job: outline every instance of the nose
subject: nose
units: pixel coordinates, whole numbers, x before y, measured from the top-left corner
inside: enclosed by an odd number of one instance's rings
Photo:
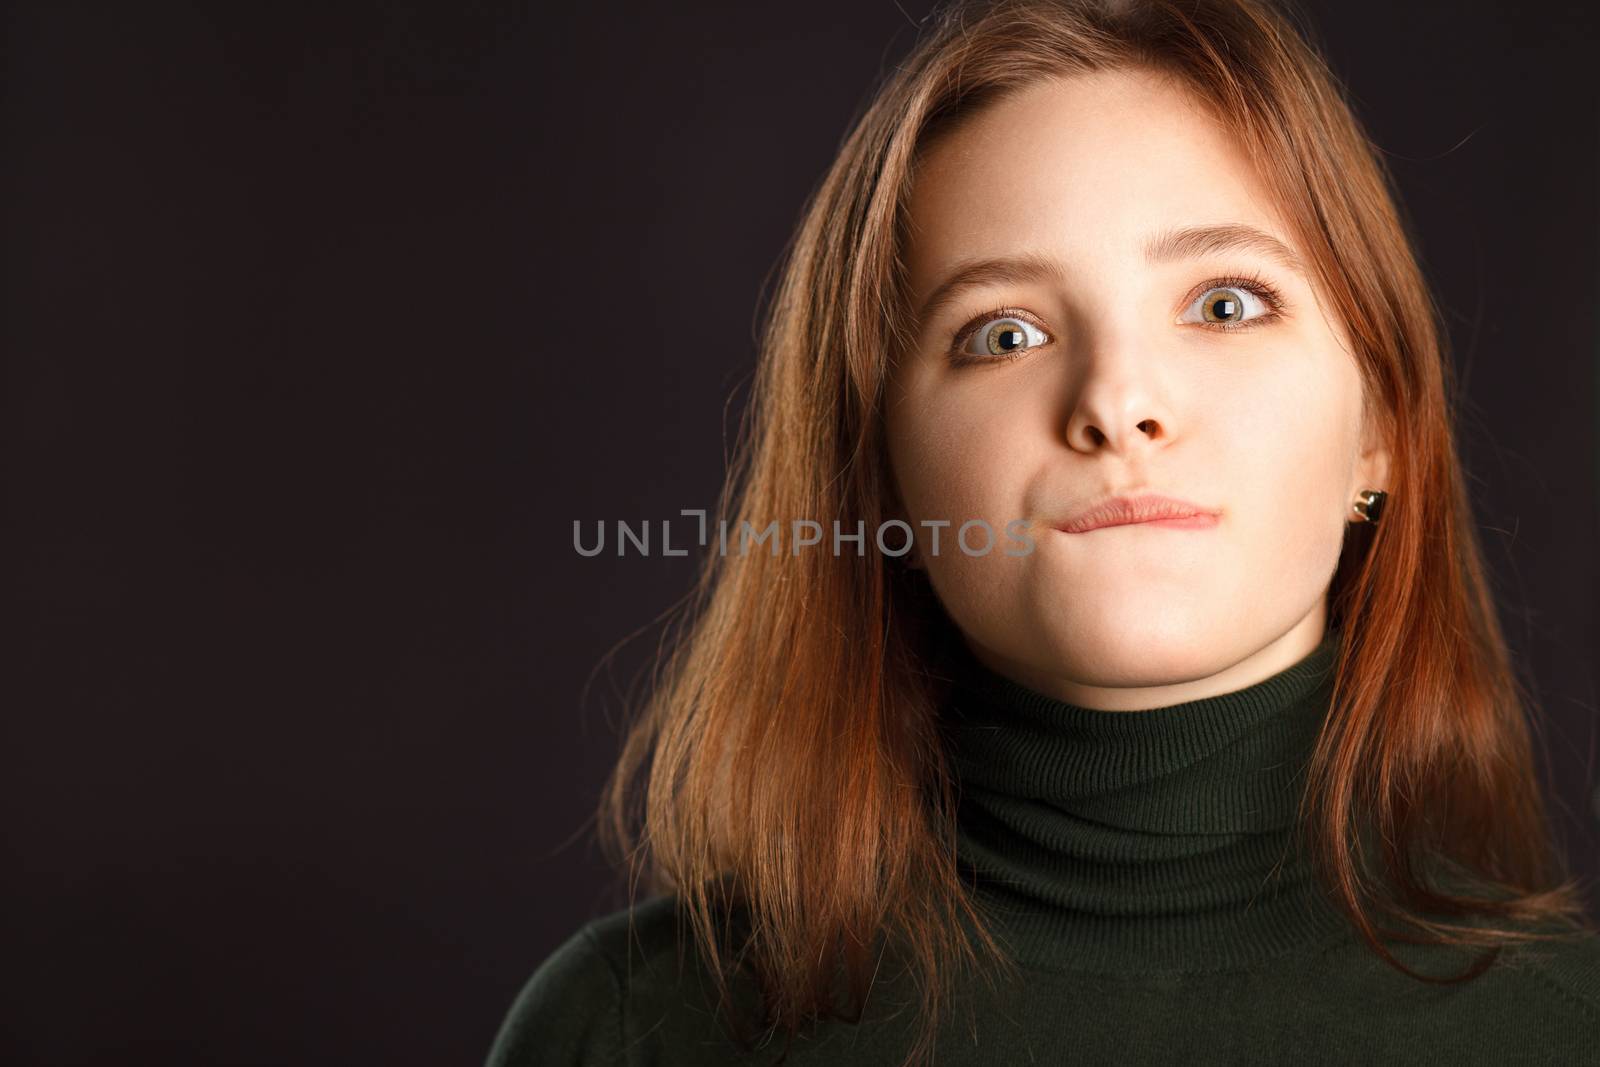
[[[1104,451],[1123,453],[1164,442],[1176,429],[1175,418],[1162,401],[1148,360],[1133,354],[1097,353],[1084,365],[1088,368],[1077,384],[1076,395],[1067,397],[1064,425],[1065,442],[1074,449],[1088,453]]]
[[[1142,419],[1130,431],[1122,434],[1114,424],[1108,432],[1092,421],[1084,421],[1081,428],[1075,427],[1069,428],[1068,435],[1069,442],[1076,448],[1086,451],[1101,451],[1124,452],[1133,447],[1129,442],[1136,439],[1142,433],[1146,439],[1155,440],[1163,436],[1161,425],[1156,419]]]

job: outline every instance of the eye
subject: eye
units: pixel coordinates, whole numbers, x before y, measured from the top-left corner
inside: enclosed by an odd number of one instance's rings
[[[998,309],[984,314],[961,329],[957,334],[955,354],[958,359],[977,361],[998,358],[1013,358],[1049,341],[1049,335],[1030,320],[1010,309]]]
[[[1284,304],[1272,287],[1257,279],[1228,279],[1209,283],[1189,309],[1196,316],[1180,318],[1180,322],[1197,324],[1213,329],[1228,330],[1249,328],[1268,322],[1277,317]]]

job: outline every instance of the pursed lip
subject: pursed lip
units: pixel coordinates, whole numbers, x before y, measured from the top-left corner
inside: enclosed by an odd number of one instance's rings
[[[1142,494],[1135,496],[1112,496],[1096,501],[1062,522],[1055,524],[1055,528],[1067,533],[1080,533],[1104,527],[1167,520],[1190,520],[1189,525],[1200,527],[1214,524],[1218,515],[1218,511],[1188,501],[1159,494]]]

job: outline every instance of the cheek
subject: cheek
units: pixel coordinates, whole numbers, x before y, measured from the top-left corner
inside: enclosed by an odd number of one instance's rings
[[[1033,557],[1012,555],[1028,546],[1006,527],[1012,520],[1029,518],[1027,505],[1029,475],[1049,463],[1050,435],[1013,400],[1008,401],[996,386],[986,389],[963,389],[955,396],[931,390],[894,413],[888,430],[891,460],[908,519],[914,526],[918,549],[934,591],[958,626],[993,646],[1008,647],[1015,642],[1008,629],[1014,625]],[[975,525],[961,541],[961,525],[976,518],[988,523],[988,532]],[[922,523],[949,523],[934,528]]]
[[[1016,422],[994,416],[970,397],[959,403],[955,397],[926,394],[914,399],[908,398],[890,417],[888,429],[889,451],[897,485],[913,525],[923,520],[949,520],[954,528],[967,519],[982,518],[1001,528],[1010,519],[1021,517],[1021,484],[1025,450],[1029,447]]]
[[[1268,564],[1279,582],[1320,581],[1330,576],[1343,544],[1345,496],[1356,449],[1354,410],[1347,400],[1347,383],[1334,374],[1302,374],[1247,400],[1243,396],[1229,418],[1239,432],[1226,435],[1232,455],[1218,469],[1229,471],[1228,484],[1237,528],[1251,556]]]

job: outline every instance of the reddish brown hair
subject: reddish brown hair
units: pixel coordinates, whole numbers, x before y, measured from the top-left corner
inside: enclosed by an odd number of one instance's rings
[[[1379,526],[1353,525],[1331,587],[1329,624],[1345,633],[1328,724],[1313,753],[1301,821],[1328,889],[1373,952],[1421,981],[1382,945],[1383,937],[1487,947],[1470,979],[1507,943],[1589,928],[1549,830],[1535,771],[1528,707],[1499,629],[1453,436],[1455,385],[1442,349],[1443,328],[1392,193],[1392,181],[1295,11],[1256,0],[1005,0],[943,7],[862,112],[807,206],[766,311],[758,376],[717,516],[734,528],[800,518],[871,531],[895,513],[881,430],[884,383],[910,332],[903,258],[907,195],[920,153],[942,130],[1040,79],[1126,67],[1161,72],[1227,120],[1290,224],[1325,306],[1342,321],[1360,367],[1369,416],[1379,419],[1391,444],[1389,499]],[[883,946],[893,944],[923,992],[925,1029],[907,1063],[930,1051],[950,966],[979,960],[961,925],[970,922],[988,961],[1008,969],[955,871],[953,782],[936,726],[939,692],[923,669],[950,631],[921,574],[871,552],[710,553],[610,779],[601,810],[603,842],[656,892],[675,892],[723,994],[736,950],[760,988],[767,1022],[793,1035],[807,1019],[837,1016],[836,980],[843,975],[854,1015]],[[728,945],[734,911],[748,917],[742,945]]]

